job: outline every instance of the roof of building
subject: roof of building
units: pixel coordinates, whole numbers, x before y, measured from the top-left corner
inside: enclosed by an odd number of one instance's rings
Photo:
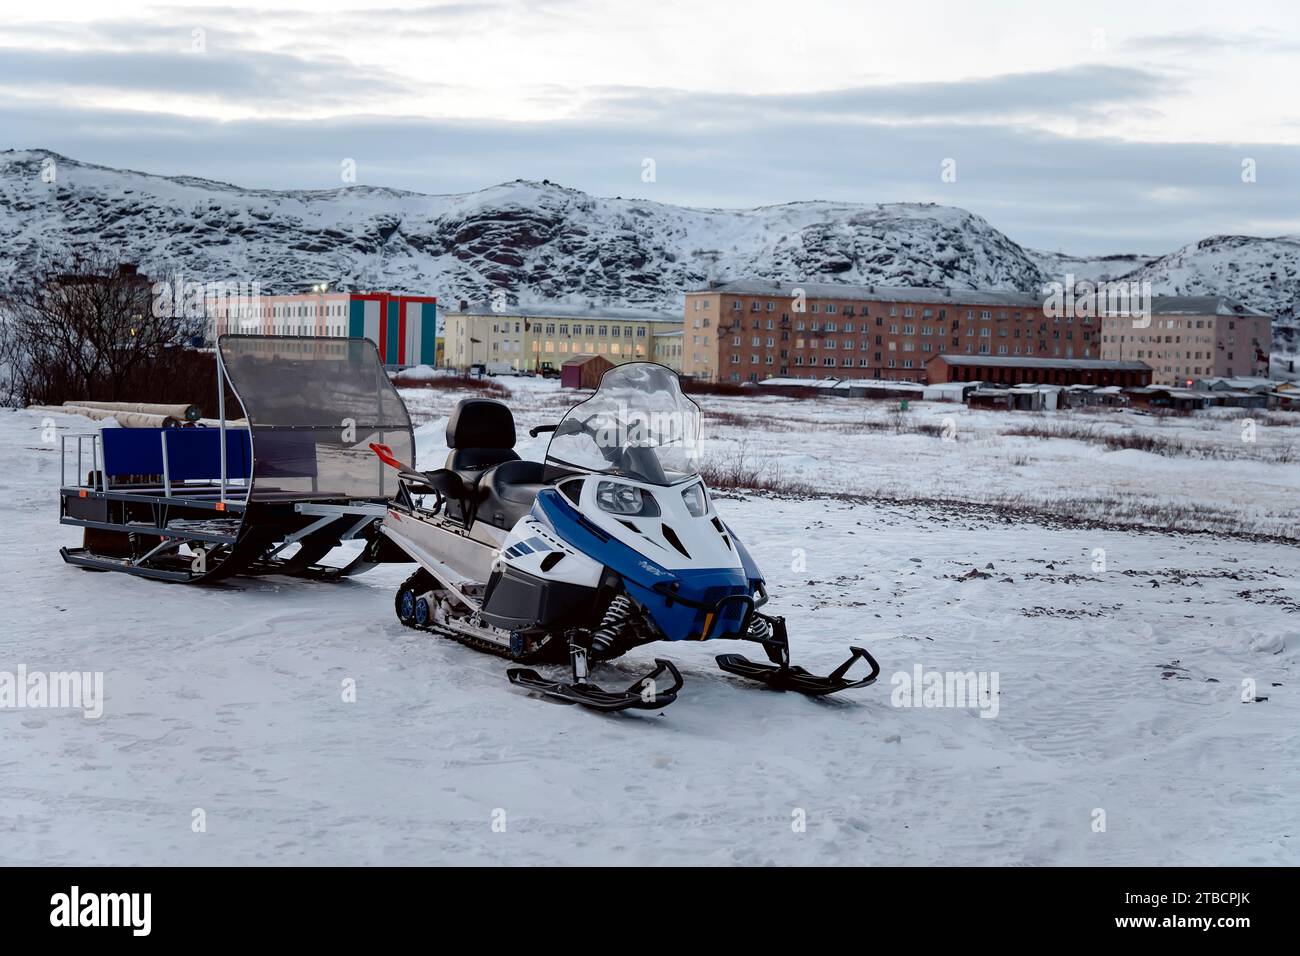
[[[1002,306],[1016,308],[1043,308],[1044,294],[1011,290],[971,290],[934,287],[895,287],[880,285],[856,285],[827,282],[782,283],[758,279],[743,279],[734,281],[715,283],[705,288],[689,290],[688,294],[713,293],[760,296],[791,297],[795,288],[802,289],[808,298],[932,304],[962,306]],[[1152,296],[1152,313],[1159,315],[1211,315],[1268,316],[1265,312],[1256,311],[1224,296]]]
[[[450,318],[462,316],[542,319],[565,319],[622,321],[683,324],[682,314],[645,309],[543,303],[522,305],[506,305],[495,309],[491,303],[467,303],[464,309],[448,309],[443,316]]]
[[[1092,359],[1054,358],[1040,358],[981,355],[961,355],[946,353],[941,353],[932,357],[928,362],[943,361],[951,365],[994,367],[1047,368],[1060,369],[1091,370],[1118,370],[1151,371],[1150,366],[1146,362]]]
[[[865,388],[876,389],[887,388],[905,391],[921,391],[925,387],[917,383],[894,380],[855,378],[838,379],[834,378],[804,379],[789,377],[772,377],[757,382],[759,386],[780,387],[801,387],[818,389],[845,390],[853,388]]]
[[[790,297],[795,288],[802,289],[808,298],[827,298],[908,303],[926,303],[960,305],[984,305],[1029,308],[1042,308],[1043,296],[1017,291],[985,291],[923,287],[893,287],[881,285],[860,285],[820,282],[780,283],[767,280],[743,279],[713,285],[702,289],[690,290],[687,294],[710,293]]]
[[[664,337],[683,336],[685,332],[681,329],[665,331],[657,331],[652,333],[654,337]]]
[[[608,364],[614,364],[603,356],[590,354],[580,354],[570,358],[562,363],[562,367],[580,365],[584,365],[592,361],[597,359]]]
[[[1135,394],[1148,394],[1165,393],[1172,397],[1196,399],[1202,401],[1207,401],[1211,398],[1203,392],[1198,392],[1191,389],[1161,385],[1153,385],[1136,388],[1128,388],[1123,391]]]
[[[1195,384],[1197,388],[1204,388],[1214,390],[1230,389],[1241,390],[1271,389],[1276,383],[1269,379],[1261,377],[1246,377],[1212,377],[1196,380]]]
[[[1268,313],[1251,309],[1240,303],[1223,296],[1152,296],[1152,313],[1158,315],[1237,315],[1245,317],[1267,317]]]

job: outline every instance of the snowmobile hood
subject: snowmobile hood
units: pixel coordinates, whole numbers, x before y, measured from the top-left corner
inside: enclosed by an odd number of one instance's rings
[[[585,517],[556,490],[546,489],[538,494],[533,511],[534,516],[551,527],[560,538],[594,560],[598,561],[624,578],[651,589],[657,584],[667,584],[676,580],[677,573],[664,567],[626,544],[616,539]]]
[[[581,514],[556,490],[548,489],[539,493],[534,508],[534,516],[544,522],[564,541],[621,576],[627,590],[651,613],[669,641],[700,636],[709,612],[695,605],[711,605],[730,595],[751,595],[760,582],[751,579],[745,567],[668,569],[628,545],[614,538]],[[727,624],[737,624],[743,612],[734,604],[721,617]]]

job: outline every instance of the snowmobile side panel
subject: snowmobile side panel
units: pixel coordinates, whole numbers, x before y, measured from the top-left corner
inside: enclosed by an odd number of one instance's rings
[[[729,526],[724,523],[723,525],[740,559],[746,575],[750,580],[759,584],[764,583],[764,579],[755,561],[742,541]]]
[[[494,572],[488,584],[482,611],[483,618],[491,624],[504,629],[528,630],[537,628],[556,629],[579,625],[590,615],[597,589],[539,578],[507,565],[503,570]]]
[[[501,561],[530,575],[552,581],[595,588],[599,585],[604,569],[602,564],[568,546],[546,525],[530,516],[520,520],[512,530],[501,547]]]
[[[501,540],[482,540],[477,534],[467,532],[458,524],[437,520],[425,520],[417,515],[399,513],[390,507],[381,528],[415,559],[436,573],[431,562],[452,569],[456,578],[481,583],[487,582]],[[504,539],[505,533],[494,528],[490,530]],[[480,530],[476,524],[475,533]]]

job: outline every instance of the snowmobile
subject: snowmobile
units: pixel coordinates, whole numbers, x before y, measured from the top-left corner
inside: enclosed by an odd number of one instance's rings
[[[879,664],[860,646],[830,675],[819,676],[791,663],[785,620],[759,611],[768,600],[763,577],[744,545],[718,514],[696,466],[701,413],[669,368],[637,361],[607,370],[593,396],[571,408],[557,424],[534,427],[529,435],[551,434],[544,462],[520,460],[512,411],[500,401],[477,398],[460,400],[449,419],[445,436],[450,450],[444,469],[420,472],[394,457],[387,445],[371,444],[371,450],[398,473],[399,487],[379,530],[419,565],[395,596],[395,612],[403,625],[440,634],[522,665],[569,662],[572,680],[549,680],[525,665],[507,669],[509,682],[542,696],[603,711],[663,708],[674,701],[684,682],[671,660],[655,658],[655,668],[625,689],[606,690],[591,680],[590,666],[652,641],[733,639],[761,645],[769,664],[729,652],[715,658],[722,670],[777,689],[819,696],[870,685],[879,673]],[[853,680],[847,673],[861,659],[871,671]]]

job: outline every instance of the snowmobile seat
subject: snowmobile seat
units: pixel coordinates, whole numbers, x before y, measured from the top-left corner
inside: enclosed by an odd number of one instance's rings
[[[515,423],[509,408],[497,400],[472,398],[459,401],[448,421],[446,439],[450,450],[445,467],[459,476],[476,507],[474,518],[508,529],[530,510],[538,492],[545,486],[542,463],[521,460],[514,448],[516,437]],[[448,502],[448,513],[455,517],[462,517],[459,502]]]
[[[504,462],[486,470],[479,483],[479,500],[476,517],[500,528],[509,529],[530,511],[539,492],[549,486],[544,480],[544,465],[540,462],[517,460]]]
[[[451,449],[445,467],[459,474],[468,488],[475,488],[487,468],[506,462],[520,461],[519,455],[513,450],[516,439],[515,424],[509,408],[499,401],[488,399],[461,399],[449,419],[446,432],[447,445]]]

